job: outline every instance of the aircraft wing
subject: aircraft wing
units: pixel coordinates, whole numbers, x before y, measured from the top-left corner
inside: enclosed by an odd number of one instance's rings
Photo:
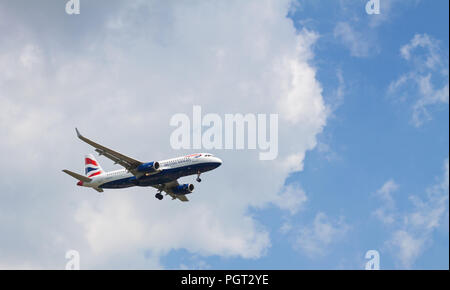
[[[159,190],[166,192],[166,194],[172,197],[172,199],[178,199],[181,201],[185,202],[189,201],[185,195],[175,194],[173,193],[172,188],[179,186],[179,184],[177,180],[166,183],[157,185],[153,185],[153,187]]]
[[[134,159],[130,157],[124,155],[118,152],[101,145],[81,135],[77,128],[76,130],[78,138],[97,149],[95,149],[95,151],[104,156],[112,160],[113,162],[121,165],[134,174],[135,174],[134,170],[140,165],[144,163],[142,162]]]

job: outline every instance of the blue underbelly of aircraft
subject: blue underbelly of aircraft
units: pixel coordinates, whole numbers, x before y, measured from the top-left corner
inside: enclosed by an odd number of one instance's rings
[[[161,184],[173,181],[181,177],[196,174],[200,171],[201,173],[209,171],[214,169],[221,165],[218,163],[204,163],[202,164],[189,165],[177,168],[165,169],[161,172],[153,175],[147,176],[143,176],[138,179],[134,176],[108,182],[99,186],[101,188],[125,188],[135,186],[150,186],[154,185]]]

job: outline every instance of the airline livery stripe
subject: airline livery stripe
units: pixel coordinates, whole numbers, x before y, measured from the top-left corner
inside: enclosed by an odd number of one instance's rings
[[[87,177],[92,177],[98,175],[102,173],[101,171],[97,172],[92,174],[93,175],[91,175]]]
[[[92,171],[99,170],[99,168],[86,167],[85,170],[85,172],[86,174]]]
[[[85,158],[85,165],[90,164],[95,165],[93,166],[98,166],[98,163],[95,161],[89,158]]]

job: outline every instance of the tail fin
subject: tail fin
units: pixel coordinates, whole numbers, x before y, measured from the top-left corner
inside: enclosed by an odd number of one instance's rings
[[[101,167],[98,162],[92,154],[89,154],[85,156],[85,175],[90,178],[94,177],[95,176],[100,175],[104,173],[103,169]]]

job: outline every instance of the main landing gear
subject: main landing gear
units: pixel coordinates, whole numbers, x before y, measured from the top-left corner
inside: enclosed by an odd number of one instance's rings
[[[163,198],[163,194],[162,196],[161,191],[160,191],[156,193],[155,198],[159,199],[157,200],[162,200]]]
[[[201,182],[201,178],[200,177],[201,173],[202,172],[198,171],[196,180],[197,182]]]

